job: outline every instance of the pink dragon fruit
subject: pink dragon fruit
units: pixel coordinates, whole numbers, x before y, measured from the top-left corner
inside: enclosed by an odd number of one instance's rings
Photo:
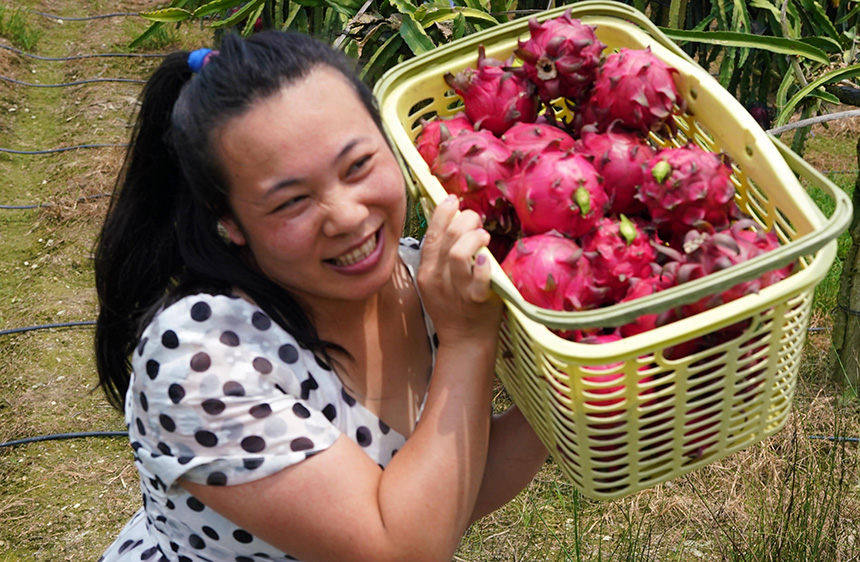
[[[516,230],[516,221],[512,207],[502,195],[496,183],[509,178],[515,171],[516,159],[511,150],[488,130],[479,131],[464,131],[441,144],[438,156],[431,167],[431,171],[439,180],[448,193],[456,194],[460,199],[460,210],[472,209],[481,216],[488,231],[506,234]]]
[[[597,285],[608,288],[608,297],[610,301],[617,302],[625,298],[632,281],[650,277],[653,271],[652,264],[656,258],[656,252],[652,244],[652,238],[627,217],[622,214],[619,218],[607,217],[599,220],[593,229],[582,237],[581,248],[591,262],[595,281]]]
[[[646,165],[655,154],[654,149],[639,135],[625,131],[615,126],[611,126],[607,132],[599,133],[589,127],[582,130],[581,137],[576,144],[576,151],[591,158],[596,170],[604,179],[604,187],[610,199],[609,213],[633,216],[645,210],[645,205],[635,197],[646,175]]]
[[[645,134],[662,129],[669,119],[675,105],[684,110],[685,100],[678,92],[673,78],[679,74],[677,70],[667,65],[651,53],[650,48],[639,50],[622,48],[617,52],[607,55],[597,75],[589,98],[577,120],[583,125],[595,124],[598,130],[605,131],[616,119],[625,127]]]
[[[440,144],[452,136],[456,136],[460,131],[467,130],[474,130],[474,124],[462,113],[447,119],[437,119],[430,121],[422,121],[422,129],[416,140],[416,147],[419,153],[427,164],[431,166],[438,155]]]
[[[603,216],[608,203],[608,198],[602,186],[602,181],[591,163],[584,157],[575,153],[543,152],[532,157],[523,165],[521,170],[507,181],[499,182],[498,186],[515,208],[524,234],[531,235],[556,230],[572,238],[579,238],[593,228]]]
[[[667,247],[657,248],[662,253],[681,265],[676,269],[678,283],[688,282],[754,258],[779,246],[778,239],[773,232],[765,232],[759,224],[750,219],[742,219],[735,222],[730,228],[713,234],[691,230],[685,238],[682,253]],[[693,303],[679,306],[664,313],[657,322],[661,325],[691,316],[754,293],[787,277],[791,273],[794,263],[766,273],[755,279],[742,282],[720,293],[707,296]],[[746,319],[691,341],[667,354],[670,358],[676,358],[697,351],[710,348],[741,336],[752,324]]]
[[[513,63],[513,59],[505,63],[492,58],[486,57],[484,47],[480,45],[477,65],[477,69],[467,68],[458,74],[446,73],[444,77],[446,83],[462,97],[466,116],[479,128],[491,131],[498,137],[516,122],[534,122],[539,108],[535,85],[520,73],[507,70]]]
[[[582,251],[575,242],[555,231],[520,238],[502,262],[501,267],[526,301],[539,307],[554,310],[581,310],[597,306],[603,298],[604,291],[591,283],[591,274],[589,262],[582,257]]]
[[[656,264],[652,264],[653,270],[651,275],[640,279],[633,280],[626,295],[619,302],[629,302],[669,288],[676,284],[676,277],[672,267],[659,268]],[[622,326],[618,329],[622,337],[628,337],[654,329],[660,324],[660,313],[649,313],[638,317],[635,321]]]
[[[523,61],[522,69],[531,81],[537,85],[539,96],[544,103],[548,104],[553,100],[563,97],[576,104],[587,96],[602,61],[602,52],[605,47],[597,38],[593,27],[583,24],[580,20],[572,18],[570,9],[558,18],[539,23],[535,17],[528,21],[530,38],[524,42],[520,41],[514,54]]]
[[[568,151],[574,147],[576,141],[567,133],[558,127],[545,123],[516,123],[500,137],[511,149],[520,154],[523,160],[527,160],[533,155],[547,150]]]
[[[708,230],[725,228],[741,214],[734,200],[735,189],[731,178],[732,170],[721,155],[703,149],[691,143],[684,147],[661,149],[647,165],[648,171],[637,197],[645,204],[661,235],[672,244],[682,239],[690,229]]]

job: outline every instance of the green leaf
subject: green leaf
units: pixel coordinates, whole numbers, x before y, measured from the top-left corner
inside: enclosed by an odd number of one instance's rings
[[[151,21],[164,23],[181,22],[189,19],[194,15],[190,11],[180,8],[172,7],[148,12],[141,12],[139,15],[144,18]]]
[[[860,15],[860,3],[859,3],[842,17],[838,19],[835,23],[836,25],[840,25],[845,23],[857,16]]]
[[[397,9],[400,14],[414,14],[417,9],[417,7],[413,4],[407,0],[389,0],[391,5]]]
[[[733,20],[732,29],[735,31],[751,32],[751,27],[749,21],[749,16],[745,0],[734,0]]]
[[[290,29],[299,11],[301,10],[302,6],[294,2],[293,1],[290,5],[289,11],[281,27],[282,32]]]
[[[687,0],[671,0],[669,10],[668,27],[675,29],[682,28],[686,18]]]
[[[411,14],[405,13],[403,16],[399,32],[404,41],[415,55],[419,55],[425,52],[432,50],[435,46],[432,41],[426,34],[422,26],[415,20]]]
[[[781,13],[779,8],[772,3],[767,0],[750,0],[750,5],[751,7],[768,11],[772,14],[777,21],[779,21],[781,17]]]
[[[325,0],[292,0],[292,1],[305,7],[313,8],[317,8],[325,5]]]
[[[814,35],[819,36],[826,35],[833,39],[838,41],[839,34],[835,28],[824,10],[816,0],[800,0],[805,11],[815,24],[816,29]]]
[[[328,0],[325,2],[337,12],[346,16],[349,18],[354,16],[362,6],[363,2],[362,0]]]
[[[217,29],[227,27],[244,20],[251,12],[256,11],[259,6],[264,4],[264,0],[252,0],[243,6],[235,13],[226,18],[226,19],[215,22],[209,26],[213,29]]]
[[[822,51],[837,54],[842,52],[842,47],[839,42],[827,37],[805,37],[798,40],[802,42],[814,46]]]
[[[398,53],[403,40],[400,35],[392,35],[374,54],[360,72],[359,76],[363,79],[370,73],[381,74],[382,69],[385,69],[389,60]]]
[[[837,105],[841,103],[839,99],[834,95],[824,90],[815,90],[810,93],[808,97],[813,97],[821,100],[825,102]]]
[[[785,105],[782,109],[773,126],[781,126],[787,123],[795,108],[803,99],[823,85],[855,77],[860,76],[860,64],[856,64],[851,66],[826,73],[797,92]]]
[[[786,105],[788,97],[788,91],[794,83],[794,74],[790,71],[785,73],[776,94],[776,107],[780,108]]]
[[[775,53],[798,56],[826,64],[830,61],[826,54],[818,48],[801,41],[777,37],[762,36],[749,33],[742,33],[725,31],[701,32],[678,30],[673,30],[666,28],[659,29],[670,38],[679,42],[687,41],[720,45],[728,47],[742,47],[759,49]]]
[[[136,38],[129,44],[129,49],[134,49],[135,48],[144,42],[157,32],[160,27],[163,26],[163,22],[153,22],[141,35]]]
[[[462,14],[458,14],[455,18],[453,24],[453,39],[459,39],[466,35],[466,22],[465,18]]]
[[[241,4],[243,0],[213,0],[199,7],[193,11],[193,17],[198,18],[224,11]]]
[[[421,18],[416,18],[425,29],[437,22],[455,19],[459,14],[470,20],[485,21],[495,25],[500,23],[493,16],[488,13],[470,8],[456,7],[454,8],[434,8],[428,9],[425,16]]]
[[[261,16],[263,11],[265,7],[265,1],[260,1],[258,8],[253,11],[249,16],[245,23],[244,27],[241,33],[244,36],[248,36],[253,33],[256,22]]]
[[[486,0],[465,0],[466,7],[485,12],[489,12],[489,2]]]

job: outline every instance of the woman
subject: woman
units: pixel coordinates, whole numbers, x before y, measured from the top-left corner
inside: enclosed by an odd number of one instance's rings
[[[369,92],[338,53],[304,35],[267,32],[245,39],[227,36],[218,52],[177,53],[167,57],[145,87],[135,133],[97,249],[96,278],[101,307],[96,336],[99,377],[109,399],[124,410],[142,490],[143,506],[105,553],[104,560],[450,560],[467,525],[511,499],[528,483],[546,458],[545,450],[516,407],[492,419],[489,406],[501,305],[490,289],[488,263],[478,251],[490,241],[476,213],[459,211],[455,197],[437,207],[420,250],[415,240],[400,240],[406,209],[404,182]]]

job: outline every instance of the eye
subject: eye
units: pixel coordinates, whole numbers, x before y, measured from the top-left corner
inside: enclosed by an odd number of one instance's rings
[[[348,176],[350,176],[361,173],[365,169],[367,168],[372,156],[370,155],[366,155],[359,158],[351,164],[347,172]]]
[[[290,198],[277,205],[273,210],[273,212],[277,212],[294,206],[307,199],[307,195],[298,195]]]

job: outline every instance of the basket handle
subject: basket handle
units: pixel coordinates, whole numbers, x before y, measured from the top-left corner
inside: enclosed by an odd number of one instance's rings
[[[593,310],[570,312],[557,311],[540,308],[524,300],[499,267],[492,278],[493,289],[529,318],[551,328],[572,329],[619,326],[633,321],[644,314],[658,313],[683,304],[688,304],[742,282],[754,279],[765,273],[785,266],[806,255],[812,255],[847,229],[852,217],[852,204],[849,196],[774,137],[770,135],[770,139],[781,153],[792,170],[811,184],[822,189],[835,203],[834,212],[820,228],[756,258],[706,276],[639,299]]]

